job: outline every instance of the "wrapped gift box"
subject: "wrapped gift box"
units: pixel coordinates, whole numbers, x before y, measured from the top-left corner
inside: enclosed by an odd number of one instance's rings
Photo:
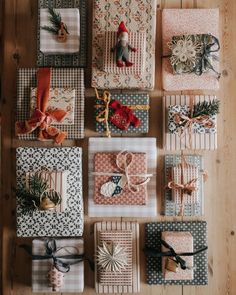
[[[183,182],[184,184],[194,179],[196,179],[195,185],[196,189],[191,195],[184,194],[183,216],[200,216],[204,214],[204,182],[203,165],[203,161],[202,156],[198,155],[187,155],[183,157],[186,161],[187,165],[185,166]],[[181,156],[177,155],[165,155],[165,184],[172,180],[176,183],[181,184],[181,169],[180,165],[181,161]],[[168,216],[172,216],[179,215],[181,211],[182,204],[181,199],[181,190],[175,190],[165,189],[165,201],[164,199],[165,206],[165,210],[164,214]]]
[[[63,88],[50,88],[49,99],[48,107],[47,107],[46,111],[50,110],[61,109],[67,112],[66,116],[65,117],[62,122],[52,122],[52,124],[61,125],[69,125],[74,124],[74,116],[75,94],[75,89]],[[37,88],[31,88],[30,103],[30,110],[31,108],[30,114],[31,116],[36,106],[37,108]]]
[[[162,35],[163,53],[162,66],[163,88],[168,91],[188,90],[199,89],[208,89],[217,90],[219,87],[219,82],[214,72],[210,71],[199,76],[193,73],[189,74],[174,75],[170,60],[167,56],[171,56],[171,51],[168,45],[173,36],[199,34],[207,34],[209,33],[219,39],[219,9],[163,9],[162,14]],[[217,61],[213,61],[214,69],[219,72],[219,64]]]
[[[129,53],[130,58],[130,62],[134,63],[132,67],[125,67],[121,68],[116,65],[116,53],[110,50],[116,45],[117,41],[117,31],[106,31],[105,34],[105,46],[103,70],[107,73],[126,75],[134,74],[139,75],[143,73],[144,69],[145,62],[146,46],[146,34],[137,32],[129,32],[129,43],[134,47],[138,51]]]
[[[37,237],[44,236],[56,236],[60,237],[69,236],[81,236],[83,233],[83,208],[82,185],[82,169],[81,165],[82,159],[82,152],[80,148],[76,147],[47,148],[25,147],[21,147],[17,148],[16,157],[16,179],[17,187],[25,180],[25,176],[29,173],[46,169],[50,171],[68,171],[66,176],[67,188],[67,198],[66,207],[63,212],[56,212],[35,210],[32,214],[25,213],[19,200],[17,200],[17,237],[29,237],[33,236]]]
[[[66,42],[62,43],[57,41],[57,36],[41,28],[45,26],[51,27],[52,25],[49,19],[50,19],[51,15],[49,14],[48,9],[40,9],[40,51],[46,54],[67,54],[79,52],[80,46],[80,16],[79,9],[75,8],[64,8],[60,9],[55,9],[55,12],[60,14],[63,22],[67,27],[69,33],[67,36]]]
[[[40,0],[38,3],[38,17],[37,40],[37,65],[40,67],[86,67],[87,59],[87,0],[71,1],[63,1],[65,2],[54,0]],[[41,25],[51,25],[48,19],[49,14],[48,9],[49,6],[53,8],[61,14],[63,22],[67,25],[69,32],[66,43],[60,43],[56,41],[56,36],[41,29]]]
[[[104,72],[103,67],[104,62],[103,62],[106,49],[104,45],[105,33],[111,31],[116,32],[120,21],[119,15],[123,15],[127,8],[126,2],[116,1],[109,3],[109,10],[107,10],[107,2],[104,0],[94,0],[93,17],[93,42],[92,46],[93,50],[92,55],[92,86],[101,89],[123,89],[127,88],[144,89],[150,90],[154,88],[155,70],[155,48],[156,26],[156,0],[145,2],[141,0],[133,0],[129,2],[129,8],[132,13],[125,16],[125,22],[129,31],[129,32],[136,33],[145,34],[146,38],[145,61],[143,71],[144,72],[135,74],[129,74],[129,71],[132,71],[136,69],[125,69],[125,74]]]
[[[49,282],[47,276],[48,273],[52,264],[52,259],[37,260],[32,259],[32,291],[34,292],[55,293],[49,285]],[[67,293],[78,293],[83,292],[84,288],[84,263],[83,261],[79,262],[70,266],[70,271],[64,274],[63,285],[60,289],[60,293],[64,292]],[[68,248],[70,254],[84,254],[84,244],[83,239],[55,239],[57,248],[63,248],[58,255],[68,255],[67,248]],[[32,254],[41,256],[45,255],[45,240],[39,239],[34,239],[32,242]],[[68,260],[68,261],[73,263],[73,260]]]
[[[58,69],[52,68],[51,87],[53,89],[64,89],[71,90],[71,96],[73,92],[74,99],[73,103],[71,99],[71,108],[73,105],[73,112],[70,112],[70,116],[74,115],[74,124],[64,124],[63,120],[63,124],[58,127],[61,131],[67,132],[67,139],[75,139],[84,138],[84,73],[83,69],[78,69],[64,68]],[[37,86],[37,68],[23,68],[18,70],[17,85],[18,83],[17,93],[17,121],[24,121],[29,119],[31,104],[31,88],[35,89]],[[20,139],[31,140],[37,139],[37,131],[31,132],[33,133],[18,136]],[[67,105],[66,101],[63,105]]]
[[[88,215],[91,217],[121,217],[119,216],[128,217],[145,217],[156,216],[157,212],[156,185],[156,179],[155,175],[156,171],[156,160],[157,156],[156,145],[156,138],[127,138],[121,141],[120,138],[89,138],[89,151],[88,155],[89,167],[89,182]],[[141,205],[126,205],[114,204],[110,205],[96,204],[94,201],[95,179],[94,174],[94,160],[95,154],[100,153],[118,153],[124,150],[129,151],[133,153],[145,153],[147,158],[147,168],[148,174],[152,175],[147,185],[147,190],[148,198],[145,205],[139,206]]]
[[[150,248],[154,249],[158,252],[162,252],[161,245],[161,240],[163,232],[187,232],[191,233],[193,241],[193,249],[195,250],[207,245],[207,223],[204,221],[191,221],[187,222],[159,222],[147,223],[145,227],[145,248]],[[162,258],[158,257],[146,256],[146,273],[147,283],[150,285],[164,284],[173,285],[208,285],[208,264],[207,251],[202,252],[193,256],[193,260],[194,270],[193,276],[191,280],[187,279],[182,279],[178,280],[174,279],[165,279],[163,275],[162,268]],[[185,255],[184,260],[187,258]]]
[[[164,231],[161,235],[162,240],[163,240],[169,244],[175,251],[177,253],[189,252],[193,252],[193,238],[191,233],[189,232],[180,232],[168,231]],[[184,270],[179,267],[178,268],[177,272],[169,271],[171,270],[166,269],[167,257],[163,257],[162,260],[162,269],[163,275],[165,280],[193,280],[194,276],[193,275],[194,271],[193,270],[193,256],[185,256],[187,257],[183,257],[189,269]],[[162,248],[162,252],[164,252],[169,251],[163,245]]]
[[[140,277],[139,254],[139,227],[138,223],[134,222],[108,222],[103,222],[95,223],[94,229],[95,235],[95,252],[98,253],[98,246],[102,246],[104,242],[108,244],[118,245],[124,249],[126,254],[127,260],[127,264],[124,269],[119,272],[110,272],[102,268],[98,264],[98,260],[95,261],[95,288],[97,293],[133,293],[140,292]]]
[[[96,173],[94,181],[94,201],[96,204],[111,205],[145,205],[147,200],[147,185],[139,186],[139,190],[134,193],[128,189],[127,185],[125,185],[120,194],[114,195],[115,196],[106,197],[101,193],[102,186],[107,185],[112,182],[111,174],[114,173],[121,172],[117,166],[116,161],[118,153],[108,152],[97,152],[94,157],[94,172]],[[128,169],[128,173],[131,175],[136,175],[140,174],[144,175],[147,174],[147,157],[145,153],[137,153],[133,153],[133,159]],[[137,184],[145,181],[146,177],[130,176],[130,180],[133,184]],[[122,164],[125,159],[125,153],[120,156]],[[99,175],[99,173],[104,174],[108,173],[108,175]]]
[[[214,128],[207,128],[195,123],[193,124],[192,129],[191,135],[190,136],[188,130],[185,130],[182,134],[176,130],[177,125],[170,121],[170,116],[172,116],[169,111],[172,106],[178,106],[184,113],[188,112],[191,102],[192,98],[195,105],[199,102],[208,101],[212,100],[217,98],[215,96],[201,95],[169,95],[163,97],[163,127],[164,145],[167,150],[182,150],[186,149],[209,150],[213,150],[217,149],[217,127],[216,123],[217,119],[216,117],[211,117],[215,124]]]
[[[131,109],[133,113],[141,122],[140,126],[136,127],[132,124],[129,125],[128,130],[122,130],[120,129],[110,122],[109,123],[109,129],[111,133],[117,134],[148,133],[149,127],[149,107],[150,109],[149,103],[150,99],[148,94],[144,93],[120,94],[115,94],[111,93],[111,99],[119,102],[123,106],[127,106]],[[100,99],[96,99],[95,106],[95,116],[98,116],[99,113],[104,110],[103,104]],[[96,119],[96,131],[100,133],[105,133],[106,129],[106,126],[104,122],[98,122]],[[110,111],[111,116],[114,111]]]

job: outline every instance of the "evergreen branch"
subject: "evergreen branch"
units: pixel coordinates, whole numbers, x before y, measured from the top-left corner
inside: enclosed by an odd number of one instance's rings
[[[203,115],[207,115],[212,117],[213,116],[219,113],[220,101],[217,99],[212,99],[214,100],[201,102],[198,103],[194,106],[193,117],[197,117]]]
[[[48,6],[48,11],[50,15],[49,21],[50,19],[50,21],[54,27],[59,29],[60,27],[61,22],[62,22],[60,13],[56,12],[53,8],[49,7]]]
[[[57,35],[58,31],[58,30],[53,27],[48,26],[44,25],[46,26],[41,26],[41,29],[45,30],[56,35]]]

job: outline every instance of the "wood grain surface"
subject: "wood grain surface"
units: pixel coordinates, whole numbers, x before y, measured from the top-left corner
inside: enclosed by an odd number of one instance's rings
[[[219,135],[218,150],[211,152],[203,152],[205,167],[209,174],[209,179],[205,186],[205,216],[202,218],[208,222],[208,233],[209,259],[208,263],[209,275],[209,285],[204,287],[176,286],[148,286],[145,282],[145,259],[141,250],[141,294],[154,295],[227,295],[236,295],[236,197],[235,193],[236,169],[236,94],[236,0],[157,0],[158,4],[157,23],[156,62],[156,79],[155,90],[151,92],[150,131],[148,135],[156,137],[158,142],[157,179],[158,217],[150,219],[123,219],[119,218],[115,220],[137,220],[140,224],[140,251],[144,246],[144,224],[148,221],[181,220],[181,218],[167,218],[161,215],[163,176],[163,156],[165,152],[162,147],[162,95],[167,93],[162,92],[161,83],[161,8],[210,8],[219,7],[220,11],[221,43],[221,61],[222,76],[219,93],[194,91],[195,94],[217,94],[221,100],[221,114],[219,115],[218,128]],[[1,215],[2,255],[1,281],[2,285],[2,295],[31,295],[31,259],[17,246],[23,242],[30,244],[32,239],[16,239],[15,176],[15,148],[19,146],[51,146],[50,143],[19,141],[14,136],[14,128],[16,104],[16,73],[18,67],[35,67],[36,61],[37,0],[0,0],[0,5],[4,18],[0,23],[2,27],[0,35],[3,55],[1,70],[1,131],[2,135],[1,146],[2,157],[1,166],[2,175],[1,188],[2,192],[0,204]],[[87,211],[87,199],[88,195],[87,182],[87,152],[88,136],[96,136],[93,127],[93,90],[89,89],[90,85],[91,72],[88,67],[86,71],[86,139],[78,141],[64,141],[63,146],[77,145],[83,147],[83,174],[85,215]],[[93,222],[103,219],[89,218],[86,214],[84,236],[86,253],[93,257]],[[95,294],[94,285],[94,275],[86,264],[85,273],[85,286],[84,294],[91,295]],[[92,0],[88,0],[89,23],[91,24],[92,6]],[[91,62],[91,49],[89,45],[89,65]],[[91,25],[88,34],[91,43]],[[183,218],[187,220],[192,218]]]

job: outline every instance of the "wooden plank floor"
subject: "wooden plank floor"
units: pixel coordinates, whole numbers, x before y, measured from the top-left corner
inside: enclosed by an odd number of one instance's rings
[[[173,295],[236,295],[236,195],[235,191],[236,169],[236,96],[236,0],[157,0],[159,9],[157,19],[156,85],[154,90],[151,94],[151,127],[148,136],[157,136],[158,144],[158,164],[157,179],[158,217],[151,219],[137,219],[141,225],[141,250],[144,243],[144,223],[148,221],[168,220],[161,215],[161,191],[163,167],[162,131],[161,97],[164,93],[161,89],[161,60],[160,56],[161,48],[161,16],[160,9],[165,7],[172,8],[220,8],[221,43],[222,47],[221,66],[223,72],[220,91],[216,94],[221,98],[221,113],[218,120],[219,140],[219,149],[214,152],[203,152],[205,165],[210,177],[205,187],[205,216],[202,218],[208,222],[209,252],[209,285],[205,287],[159,286],[146,286],[145,281],[145,257],[141,253],[141,294],[154,295]],[[16,239],[15,230],[15,197],[14,193],[15,181],[15,147],[20,146],[50,146],[50,143],[28,142],[21,142],[15,139],[14,134],[15,109],[16,105],[16,75],[17,67],[34,67],[36,63],[36,42],[37,0],[2,0],[4,17],[3,21],[2,38],[4,59],[2,66],[1,122],[2,126],[2,196],[0,206],[1,210],[2,254],[2,269],[1,273],[2,287],[2,295],[31,295],[30,281],[31,277],[31,259],[19,249],[18,245],[24,241],[30,244],[31,240]],[[90,73],[89,68],[86,72],[86,139],[79,141],[66,141],[63,145],[75,145],[83,147],[84,154],[83,163],[85,212],[87,212],[87,149],[88,137],[95,135],[93,128],[93,90],[89,89]],[[84,234],[86,250],[92,257],[93,253],[93,224],[97,219],[85,217],[85,230]],[[84,293],[88,295],[95,294],[93,274],[86,264],[85,281],[86,287]],[[89,21],[91,24],[92,0],[88,0],[89,6]],[[91,39],[91,30],[88,35]]]

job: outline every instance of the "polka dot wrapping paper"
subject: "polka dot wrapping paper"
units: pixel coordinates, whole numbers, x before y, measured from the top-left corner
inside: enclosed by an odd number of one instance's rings
[[[193,237],[193,249],[195,250],[207,245],[207,223],[204,221],[194,221],[192,222],[159,222],[147,223],[145,226],[145,248],[155,248],[159,252],[161,252],[161,244],[160,240],[163,232],[167,231],[190,232]],[[153,284],[186,285],[207,285],[208,281],[207,250],[198,254],[193,257],[194,273],[193,280],[165,280],[162,271],[162,265],[161,258],[149,257],[146,258],[146,280],[149,285]]]

